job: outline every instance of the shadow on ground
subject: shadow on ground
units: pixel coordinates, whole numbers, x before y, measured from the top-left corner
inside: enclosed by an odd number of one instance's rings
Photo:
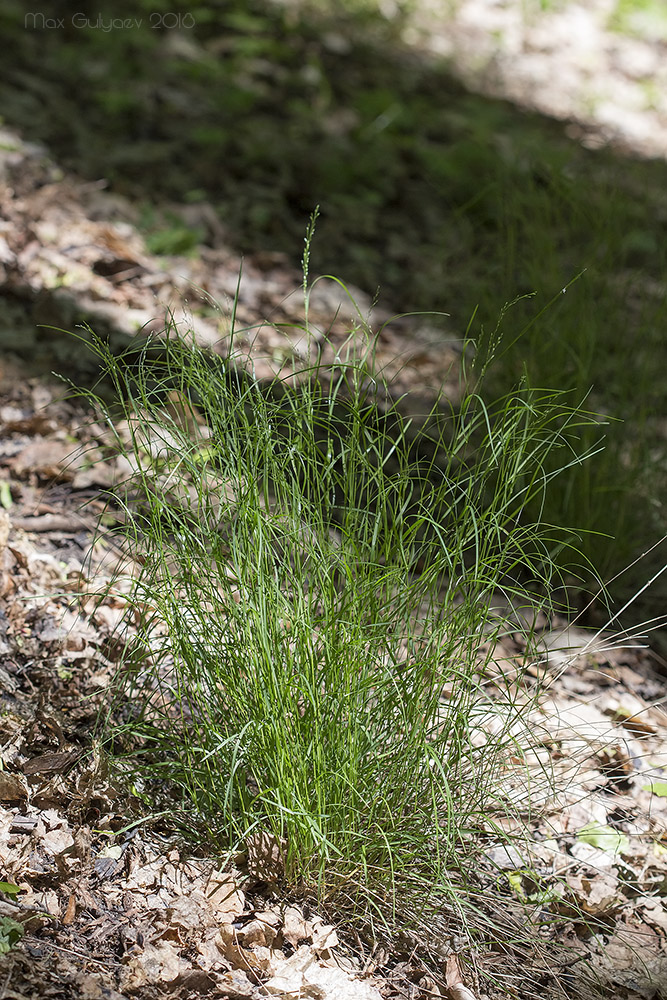
[[[155,252],[181,252],[224,239],[241,251],[278,250],[298,261],[308,216],[318,203],[321,209],[311,269],[336,273],[400,309],[444,310],[453,332],[489,336],[505,303],[522,296],[505,316],[499,331],[506,351],[495,365],[498,391],[515,380],[526,366],[534,382],[569,390],[595,409],[626,421],[606,429],[612,446],[588,468],[573,475],[546,513],[553,521],[615,536],[614,545],[596,535],[584,536],[583,548],[608,578],[658,538],[666,519],[659,504],[665,433],[658,419],[664,399],[667,164],[583,149],[562,124],[467,91],[443,67],[400,44],[399,22],[329,4],[315,11],[260,0],[196,3],[121,0],[107,13],[84,1],[75,15],[63,2],[29,13],[15,0],[6,0],[0,18],[5,46],[0,97],[4,119],[30,139],[44,143],[65,168],[134,198],[149,247]],[[622,602],[655,570],[645,562],[617,588]]]

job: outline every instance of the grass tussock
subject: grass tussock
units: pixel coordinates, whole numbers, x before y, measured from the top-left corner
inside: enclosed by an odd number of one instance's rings
[[[466,390],[456,409],[439,398],[429,414],[410,415],[409,399],[397,401],[373,361],[372,337],[361,350],[340,351],[332,367],[319,365],[260,384],[233,340],[225,357],[204,352],[172,330],[172,340],[139,344],[119,358],[94,340],[104,376],[113,385],[114,402],[95,401],[134,471],[111,500],[124,511],[123,536],[141,568],[128,595],[134,632],[119,677],[123,722],[115,724],[115,744],[152,788],[163,788],[227,849],[251,844],[254,830],[271,833],[285,880],[328,899],[344,897],[389,919],[398,903],[425,909],[443,902],[473,863],[473,835],[502,809],[502,778],[524,708],[512,692],[490,699],[485,671],[495,642],[505,631],[522,632],[529,650],[533,639],[531,620],[549,606],[558,571],[552,555],[568,536],[525,511],[540,511],[555,476],[584,459],[579,438],[593,421],[559,393],[531,388],[525,379],[496,403],[483,402],[479,384]],[[516,607],[531,607],[531,615],[513,615]]]

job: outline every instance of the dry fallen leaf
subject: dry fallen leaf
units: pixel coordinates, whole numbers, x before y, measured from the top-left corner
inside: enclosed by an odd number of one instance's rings
[[[63,924],[67,926],[73,923],[76,917],[77,906],[76,905],[76,899],[74,894],[70,894],[65,914],[63,918]]]
[[[247,948],[242,946],[236,929],[231,923],[223,924],[215,940],[217,946],[229,964],[236,968],[255,972],[272,974],[274,970],[274,957],[270,949],[259,944],[253,945]]]
[[[76,982],[81,1000],[126,1000],[121,994],[105,985],[101,984],[97,977],[91,974],[77,977]]]
[[[49,853],[58,856],[73,846],[74,840],[71,830],[68,828],[61,828],[47,832],[42,839],[42,844],[45,850]]]
[[[167,909],[167,917],[170,927],[185,931],[193,931],[197,929],[203,929],[209,926],[214,926],[216,922],[206,901],[198,892],[193,894],[176,897]]]
[[[266,995],[255,988],[245,973],[241,970],[233,969],[217,977],[217,984],[220,991],[219,996],[233,1000],[253,1000]]]
[[[238,889],[232,876],[228,873],[216,870],[211,873],[206,886],[205,893],[210,906],[215,912],[219,921],[235,918],[243,912],[245,901],[244,894]]]
[[[254,919],[245,924],[238,932],[239,939],[245,948],[257,945],[267,948],[272,948],[278,932],[279,916],[268,911],[256,915]]]
[[[304,918],[302,913],[295,907],[287,907],[284,913],[282,933],[283,939],[296,949],[300,942],[310,939],[312,930],[310,926]]]
[[[450,1000],[477,1000],[476,996],[467,987],[462,984],[458,984],[448,988]]]
[[[638,902],[643,918],[646,922],[657,928],[665,934],[667,934],[667,904],[663,898],[652,897],[648,897]]]
[[[181,973],[189,969],[189,964],[179,957],[178,950],[172,943],[165,941],[160,941],[157,945],[147,944],[141,954],[131,959],[122,977],[122,988],[129,991],[137,989],[143,986],[172,981]]]
[[[265,983],[263,989],[272,996],[285,996],[307,998],[314,1000],[381,1000],[381,996],[377,989],[369,983],[351,976],[341,969],[319,963],[312,949],[303,945],[288,959],[278,964],[275,973],[269,981]]]
[[[313,945],[316,952],[321,953],[330,951],[338,945],[339,941],[335,930],[333,926],[325,924],[321,919],[315,919],[312,923],[312,929],[311,933]]]
[[[50,438],[35,438],[13,459],[11,464],[14,472],[18,477],[35,472],[44,478],[53,479],[72,479],[77,462],[75,456],[76,448],[71,443]]]
[[[452,954],[447,957],[446,964],[446,982],[449,995],[449,1000],[477,1000],[472,991],[464,985],[457,954]]]
[[[0,801],[7,802],[12,802],[27,798],[28,794],[27,784],[22,776],[4,771],[0,769]]]

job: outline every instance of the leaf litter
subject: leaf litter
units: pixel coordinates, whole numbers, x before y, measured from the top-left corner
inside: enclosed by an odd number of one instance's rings
[[[13,505],[0,513],[0,570],[2,671],[0,857],[4,885],[0,918],[18,923],[22,931],[2,958],[10,996],[154,996],[156,991],[176,996],[427,997],[481,998],[487,994],[463,972],[452,946],[432,974],[417,953],[435,951],[434,942],[417,941],[375,958],[342,944],[334,927],[302,904],[286,904],[273,889],[281,849],[260,831],[247,848],[253,872],[248,891],[248,870],[219,870],[219,860],[184,852],[164,818],[141,823],[141,805],[110,776],[103,751],[89,739],[119,656],[113,637],[125,609],[121,582],[100,600],[88,597],[109,553],[93,549],[98,568],[86,562],[97,511],[92,478],[77,483],[71,450],[100,445],[94,425],[43,383],[5,366],[2,388],[5,429],[0,469],[10,489]],[[523,683],[539,678],[548,694],[528,722],[539,738],[526,747],[522,766],[542,775],[548,758],[552,784],[538,807],[509,761],[506,793],[519,810],[533,808],[531,841],[498,842],[490,830],[483,861],[490,882],[506,893],[506,908],[527,906],[549,935],[549,909],[560,914],[557,935],[570,934],[577,958],[583,955],[620,996],[664,996],[667,875],[667,803],[661,791],[667,765],[667,715],[663,707],[664,667],[649,651],[631,644],[620,650],[605,640],[591,646],[589,633],[555,620],[543,623],[544,658],[533,665]],[[51,433],[68,444],[68,454],[54,450],[44,465],[15,462],[28,446],[25,428],[48,426]],[[509,635],[496,650],[488,685],[504,682],[525,652]],[[25,527],[45,509],[68,526],[30,533]],[[478,965],[498,963],[493,951],[475,956]],[[251,887],[264,880],[264,897]]]

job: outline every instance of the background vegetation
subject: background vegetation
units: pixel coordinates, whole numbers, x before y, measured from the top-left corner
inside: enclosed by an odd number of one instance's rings
[[[322,209],[311,269],[337,273],[400,309],[440,309],[450,314],[449,332],[488,335],[505,303],[525,295],[503,317],[503,341],[488,393],[500,395],[516,382],[525,364],[534,383],[572,392],[572,399],[610,416],[607,451],[587,466],[574,469],[549,496],[546,518],[581,529],[583,550],[609,579],[664,533],[664,427],[661,420],[666,362],[664,274],[667,249],[667,165],[586,149],[566,136],[563,126],[505,103],[469,94],[439,63],[406,50],[399,38],[400,13],[385,19],[373,5],[337,4],[309,7],[252,0],[212,0],[202,3],[119,2],[101,16],[144,19],[143,27],[105,32],[98,27],[71,27],[71,9],[50,4],[48,16],[66,16],[64,30],[24,30],[24,5],[8,0],[0,14],[5,50],[0,96],[5,119],[31,138],[45,142],[65,166],[132,196],[143,208],[145,228],[154,250],[187,250],[211,235],[165,216],[161,204],[212,202],[231,241],[239,250],[278,249],[298,260],[306,221],[316,202]],[[658,566],[646,560],[614,585],[621,604]],[[151,27],[150,14],[156,10],[193,18],[194,27]],[[664,594],[657,588],[639,614],[648,618],[663,607]],[[628,18],[643,5],[618,4],[618,28],[632,30]],[[85,2],[80,7],[94,26],[100,5]],[[588,448],[600,429],[587,429],[582,444]]]

